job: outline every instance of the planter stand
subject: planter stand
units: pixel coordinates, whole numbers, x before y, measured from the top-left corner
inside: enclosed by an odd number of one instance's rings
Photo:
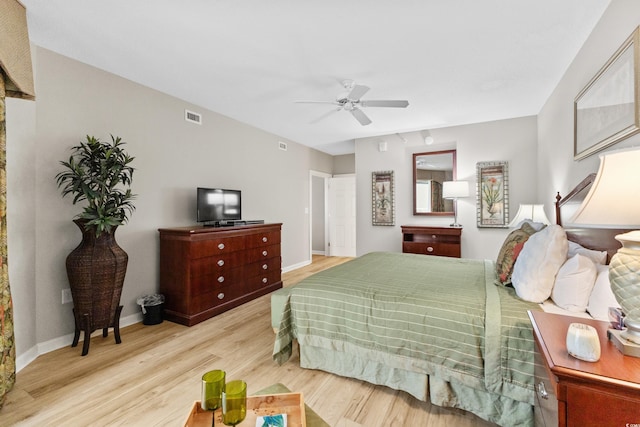
[[[91,326],[91,317],[89,313],[84,313],[81,317],[82,326],[78,324],[78,317],[75,313],[75,309],[73,309],[75,322],[75,329],[74,338],[71,347],[76,347],[78,344],[81,331],[84,331],[84,338],[82,356],[88,355],[90,343],[91,333],[96,329]],[[119,323],[121,312],[124,306],[120,305],[116,309],[114,317],[114,321],[112,325],[110,325],[114,330],[114,335],[116,344],[120,344],[121,342]],[[103,337],[108,337],[108,328],[103,328]]]

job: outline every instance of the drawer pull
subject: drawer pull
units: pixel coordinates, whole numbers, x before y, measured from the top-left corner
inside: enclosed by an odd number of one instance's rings
[[[217,265],[221,267],[225,264],[224,260],[219,260],[217,263]]]
[[[268,269],[268,265],[267,264],[263,264],[262,266],[263,270],[267,270]]]
[[[426,250],[430,253],[434,251],[434,248],[429,246]]]
[[[219,283],[223,283],[225,280],[224,276],[219,276],[217,280]]]
[[[220,300],[224,299],[225,295],[224,293],[219,293],[217,296],[218,299]]]
[[[546,390],[545,386],[543,382],[539,382],[537,386],[539,398],[547,400],[549,397],[548,393]]]
[[[267,256],[268,254],[268,253],[266,250],[262,252],[263,257],[264,256]]]
[[[266,284],[268,281],[268,279],[267,278],[263,278],[262,281],[262,283]]]
[[[268,240],[268,239],[266,236],[262,238],[262,242],[266,243]]]
[[[218,245],[218,249],[223,250],[225,247],[224,243],[219,243]]]

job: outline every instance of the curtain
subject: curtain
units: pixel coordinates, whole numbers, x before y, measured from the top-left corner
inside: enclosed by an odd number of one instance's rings
[[[32,66],[25,8],[16,0],[1,0],[0,5],[0,408],[2,407],[7,394],[14,384],[16,372],[15,365],[16,355],[13,322],[13,307],[9,283],[7,257],[8,251],[7,245],[6,190],[6,137],[5,96],[35,100],[35,93],[33,87]]]

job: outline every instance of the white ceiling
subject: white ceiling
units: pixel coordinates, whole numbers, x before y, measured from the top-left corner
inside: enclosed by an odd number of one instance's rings
[[[537,114],[609,3],[603,0],[230,0],[21,0],[26,7],[32,43],[278,135],[331,154],[353,153],[353,139]],[[338,82],[348,78],[372,88],[362,99],[408,99],[410,104],[407,109],[365,108],[373,123],[362,127],[348,112],[340,111],[312,123],[333,109],[331,105],[294,103],[301,100],[332,100],[344,90]]]

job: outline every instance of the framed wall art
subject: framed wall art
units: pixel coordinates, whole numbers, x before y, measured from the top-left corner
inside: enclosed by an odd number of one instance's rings
[[[505,160],[496,162],[478,162],[476,166],[477,172],[477,227],[484,227],[506,228],[509,222],[508,203],[509,190],[508,181],[508,164]]]
[[[574,102],[574,159],[579,160],[587,157],[628,137],[640,132],[640,112],[638,100],[640,32],[637,28],[596,75],[577,96]]]
[[[395,225],[395,209],[394,186],[394,171],[372,172],[372,225],[387,226],[391,226]]]

